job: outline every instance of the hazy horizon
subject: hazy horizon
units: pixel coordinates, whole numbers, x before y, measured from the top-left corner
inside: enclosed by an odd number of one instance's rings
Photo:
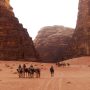
[[[34,39],[36,37],[37,33],[40,29],[41,28],[45,26],[60,25],[62,25],[68,27],[75,28],[77,19],[78,5],[78,1],[80,0],[66,0],[68,1],[64,0],[37,0],[39,1],[32,0],[34,1],[30,0],[23,1],[19,0],[11,0],[11,6],[13,7],[13,11],[14,11],[16,17],[19,19],[20,23],[22,23],[25,28],[27,28],[29,35]]]

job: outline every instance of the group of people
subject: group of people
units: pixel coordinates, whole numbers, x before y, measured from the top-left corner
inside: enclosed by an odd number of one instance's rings
[[[28,78],[26,77],[31,78],[37,77],[35,78],[40,78],[41,74],[41,72],[40,68],[36,67],[33,67],[33,65],[29,65],[31,66],[27,68],[27,67],[24,63],[21,67],[21,65],[19,65],[17,71],[19,75],[19,78],[26,78],[24,77]],[[52,65],[50,68],[51,77],[55,76],[54,75],[54,67]]]
[[[32,78],[37,77],[35,78],[40,78],[40,68],[36,67],[38,68],[34,68],[33,65],[29,65],[31,66],[27,68],[25,64],[22,65],[24,66],[19,65],[17,70],[19,75],[19,78],[23,78],[27,77]]]

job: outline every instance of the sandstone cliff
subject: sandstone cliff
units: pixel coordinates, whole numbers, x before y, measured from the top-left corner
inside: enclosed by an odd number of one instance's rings
[[[70,47],[72,48],[70,48],[72,53],[71,52],[71,57],[76,57],[85,56],[89,55],[90,57],[90,0],[79,0],[79,2],[78,15],[76,28],[71,42],[69,46]]]
[[[50,61],[55,62],[59,60],[63,60],[63,59],[67,58],[67,53],[66,49],[70,40],[71,40],[72,35],[74,30],[70,28],[68,28],[61,26],[49,26],[42,28],[38,33],[38,34],[35,39],[34,41],[35,45],[36,48],[39,53],[42,60],[43,61],[48,62]]]
[[[14,60],[23,59],[28,59],[32,58],[34,59],[38,58],[38,53],[36,52],[31,36],[30,38],[27,31],[24,27],[23,29],[22,23],[21,25],[18,20],[14,15],[12,8],[9,3],[9,0],[0,0],[0,61],[1,59],[5,60],[8,59],[6,60],[11,60],[16,59]]]

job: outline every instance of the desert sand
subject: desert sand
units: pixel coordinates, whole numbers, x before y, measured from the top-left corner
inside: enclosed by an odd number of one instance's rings
[[[66,63],[70,63],[70,66],[60,67],[56,66],[56,64],[50,63],[49,64],[47,63],[28,62],[18,61],[0,61],[0,90],[90,90],[90,57],[82,57],[80,58],[71,59],[64,62]],[[27,66],[28,68],[32,63],[35,66],[37,66],[41,68],[41,77],[39,78],[20,78],[19,79],[18,74],[16,70],[19,64],[24,64],[24,62]],[[55,72],[54,77],[51,77],[50,74],[49,69],[51,65],[53,65],[55,69]]]

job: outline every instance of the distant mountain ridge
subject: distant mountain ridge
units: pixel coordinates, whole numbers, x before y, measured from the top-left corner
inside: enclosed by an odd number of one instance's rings
[[[55,62],[59,60],[61,60],[65,58],[67,58],[66,53],[67,53],[66,48],[68,45],[68,44],[72,37],[72,35],[74,31],[74,29],[62,26],[54,25],[56,26],[47,26],[42,28],[38,33],[38,34],[35,39],[34,42],[36,48],[39,53],[42,60],[42,61],[47,62]]]

